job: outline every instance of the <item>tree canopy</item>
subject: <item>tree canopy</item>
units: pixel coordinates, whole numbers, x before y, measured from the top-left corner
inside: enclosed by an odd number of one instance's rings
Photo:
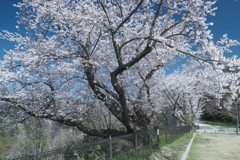
[[[229,51],[229,46],[238,45],[237,41],[229,40],[225,34],[217,44],[212,40],[213,36],[208,28],[212,24],[206,22],[206,18],[209,14],[213,16],[216,9],[212,7],[217,1],[205,0],[55,0],[25,0],[15,5],[21,10],[18,14],[19,19],[18,23],[26,29],[26,35],[4,31],[0,32],[0,38],[16,42],[16,48],[8,51],[1,62],[0,69],[1,74],[0,81],[2,85],[7,91],[1,95],[1,101],[11,106],[18,106],[26,113],[32,116],[40,118],[46,118],[73,126],[86,133],[93,136],[105,137],[111,134],[116,135],[133,132],[135,128],[143,128],[150,124],[152,120],[161,110],[163,106],[157,100],[161,95],[156,85],[162,86],[161,74],[163,75],[164,68],[176,62],[181,58],[190,57],[197,59],[197,63],[211,63],[215,65],[223,59],[223,53]],[[110,112],[125,129],[111,126],[100,130],[90,127],[84,119],[87,115],[91,114],[91,108],[95,105],[86,105],[90,104],[103,104],[106,108],[106,113]],[[186,76],[180,81],[192,81],[191,77]],[[172,88],[166,79],[167,90]],[[189,92],[195,92],[194,88],[189,87]],[[201,82],[201,77],[194,77]],[[177,77],[172,77],[177,81]]]

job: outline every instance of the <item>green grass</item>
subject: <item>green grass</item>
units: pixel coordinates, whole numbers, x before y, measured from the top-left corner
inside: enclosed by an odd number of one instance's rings
[[[138,147],[138,159],[140,160],[144,160],[155,159],[153,158],[157,156],[159,157],[161,155],[156,155],[160,153],[162,149],[165,150],[167,150],[167,148],[170,148],[170,150],[175,152],[184,148],[183,146],[187,144],[190,140],[192,136],[193,135],[188,133],[179,138],[180,135],[174,135],[176,134],[165,136],[159,136],[159,140],[156,136],[152,141],[153,145],[152,149],[153,153],[154,154],[150,155],[150,146],[148,145],[146,145],[142,147]],[[135,160],[136,158],[136,154],[134,146],[132,146],[129,150],[121,152],[120,152],[117,154],[113,154],[113,159],[116,160]],[[176,155],[172,156],[175,157],[175,156]]]
[[[215,126],[232,126],[230,127],[236,126],[232,123],[226,123],[214,121],[204,121],[205,124],[207,124]]]
[[[123,152],[114,156],[113,160],[135,160],[136,158],[136,154],[135,149],[131,149],[127,152]],[[150,151],[149,146],[145,146],[143,147],[139,147],[138,150],[138,158],[142,160],[144,159],[148,159],[148,158],[150,155]]]
[[[160,151],[154,152],[150,159],[153,160],[157,160],[155,159],[162,160],[176,160],[181,159],[181,157],[186,148],[190,141],[193,135],[192,133],[187,133],[181,137],[174,142],[170,144],[167,144],[161,147]]]
[[[191,151],[188,155],[187,160],[197,160],[196,157],[198,157],[199,151],[198,153],[198,149],[196,149],[196,145],[202,146],[206,146],[204,148],[208,149],[207,145],[211,140],[208,138],[203,138],[198,135],[196,135],[194,139],[193,143],[191,147]],[[200,149],[203,150],[203,148]]]

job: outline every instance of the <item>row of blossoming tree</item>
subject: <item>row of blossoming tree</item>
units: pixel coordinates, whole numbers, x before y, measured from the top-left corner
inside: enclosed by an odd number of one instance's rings
[[[91,136],[106,137],[110,135],[114,136],[134,132],[135,129],[139,130],[148,126],[166,108],[170,108],[173,116],[183,123],[192,126],[194,121],[199,118],[203,107],[211,96],[220,101],[223,95],[228,95],[228,103],[221,107],[230,106],[232,100],[236,100],[238,96],[238,74],[239,58],[228,59],[223,56],[224,53],[230,52],[229,47],[239,45],[238,41],[228,39],[226,35],[217,42],[213,42],[213,36],[208,28],[212,24],[206,22],[206,17],[214,14],[216,0],[24,0],[15,5],[21,11],[16,15],[20,18],[18,22],[21,30],[26,31],[24,35],[3,30],[0,34],[0,38],[15,42],[15,48],[6,52],[4,60],[0,62],[0,79],[2,90],[0,98],[4,110],[11,111],[11,107],[18,107],[19,120],[24,120],[25,115],[52,120],[74,127]],[[111,115],[119,126],[109,124],[107,127],[97,129],[88,124],[87,118],[105,117],[107,122],[106,115]],[[182,68],[172,74],[165,72],[169,66],[176,66],[182,58],[188,61]],[[94,112],[93,108],[100,104],[105,108],[104,112]],[[226,68],[237,72],[225,72]]]

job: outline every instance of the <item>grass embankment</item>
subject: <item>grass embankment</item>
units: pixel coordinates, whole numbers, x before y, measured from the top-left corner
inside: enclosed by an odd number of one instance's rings
[[[187,133],[185,134],[172,143],[171,142],[172,136],[178,136],[176,135],[168,135],[168,139],[167,141],[166,136],[160,136],[160,142],[159,144],[157,138],[153,139],[153,153],[151,156],[150,153],[149,146],[139,147],[138,148],[138,159],[141,160],[149,159],[152,160],[175,160],[180,159],[188,144],[191,139],[193,134],[191,133]],[[135,149],[130,149],[128,152],[124,152],[120,153],[117,155],[115,155],[113,159],[116,160],[135,160],[136,158],[136,154]]]
[[[196,134],[191,147],[187,160],[227,160],[235,160],[239,159],[240,155],[239,149],[240,141],[240,135],[232,134],[219,134],[203,133],[201,134]]]
[[[162,146],[158,152],[154,152],[150,159],[153,160],[177,160],[181,159],[181,157],[190,141],[193,135],[193,133],[187,133],[181,137],[174,142],[170,144],[165,144],[167,145]]]

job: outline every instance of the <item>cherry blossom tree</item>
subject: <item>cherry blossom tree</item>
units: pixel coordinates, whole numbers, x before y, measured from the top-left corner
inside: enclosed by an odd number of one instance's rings
[[[26,33],[24,36],[6,31],[0,32],[0,38],[15,42],[17,44],[13,50],[7,51],[0,66],[1,75],[0,80],[3,87],[7,89],[7,94],[1,96],[1,101],[11,106],[18,106],[26,113],[34,117],[45,118],[75,127],[91,136],[105,137],[134,132],[135,127],[140,129],[146,127],[162,107],[155,100],[156,80],[164,67],[173,63],[180,58],[190,56],[199,60],[211,62],[219,60],[224,51],[228,51],[228,47],[238,43],[224,37],[224,42],[217,44],[213,43],[211,31],[207,27],[212,24],[206,22],[207,15],[214,15],[215,8],[211,7],[217,1],[205,0],[102,0],[23,0],[23,2],[14,5],[20,9],[18,22],[20,27],[25,26]],[[87,102],[95,103],[99,100],[125,129],[111,127],[100,129],[94,129],[84,121],[84,116],[91,113]]]
[[[171,81],[165,85],[165,89],[159,91],[162,93],[165,100],[165,106],[170,109],[172,115],[182,123],[191,127],[193,127],[195,121],[199,119],[202,111],[202,106],[204,105],[205,101],[204,96],[203,94],[198,92],[198,91],[202,92],[202,90],[197,90],[199,89],[197,85],[198,81],[194,81],[194,79],[195,78],[182,76],[174,74],[168,77],[167,77],[166,81]]]
[[[222,94],[220,101],[221,101],[221,107],[224,107],[228,109],[230,114],[236,122],[236,129],[237,135],[239,131],[240,111],[239,105],[240,103],[240,99],[239,101],[240,95],[240,68],[239,63],[240,65],[240,59],[236,57],[238,56],[232,56],[234,57],[226,58],[225,57],[224,63],[220,64],[218,67],[219,72],[221,77],[222,82],[221,80],[219,83],[220,84],[222,89],[221,89],[220,93]]]
[[[161,97],[159,103],[174,117],[183,124],[190,126],[191,128],[194,127],[194,122],[198,121],[202,114],[205,107],[209,101],[209,97],[217,97],[217,95],[220,91],[220,86],[216,83],[215,78],[218,73],[214,70],[213,66],[207,63],[199,63],[194,60],[188,61],[188,65],[183,65],[182,71],[176,71],[172,74],[161,77],[160,85],[157,86],[159,94],[158,97]]]

